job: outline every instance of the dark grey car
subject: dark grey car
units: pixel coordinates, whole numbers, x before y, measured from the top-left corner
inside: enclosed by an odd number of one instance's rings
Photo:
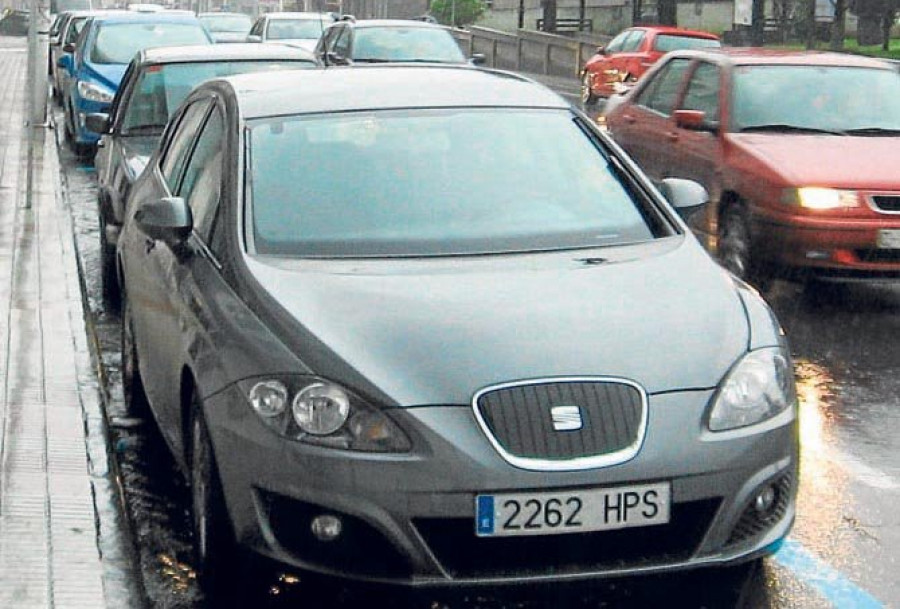
[[[104,295],[112,304],[118,300],[118,286],[115,271],[115,249],[124,213],[124,205],[133,182],[144,168],[170,116],[193,87],[207,79],[247,72],[318,67],[318,63],[312,54],[301,49],[282,46],[241,43],[240,44],[151,48],[140,51],[128,66],[109,113],[90,116],[92,128],[102,134],[95,159],[98,181],[98,210],[100,219],[101,261]]]
[[[171,121],[159,149],[133,189],[118,250],[124,286],[123,371],[127,402],[137,409],[145,396],[164,436],[191,483],[198,570],[208,586],[238,585],[233,559],[236,547],[304,570],[368,581],[447,586],[565,580],[729,564],[775,552],[793,524],[798,462],[796,399],[790,357],[780,327],[759,295],[717,265],[637,167],[582,114],[542,86],[513,75],[460,68],[394,66],[231,77],[198,86]],[[664,182],[675,204],[702,203],[696,183]]]

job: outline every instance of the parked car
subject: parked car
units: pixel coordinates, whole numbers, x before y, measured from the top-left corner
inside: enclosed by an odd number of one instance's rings
[[[253,24],[253,18],[245,13],[223,12],[208,12],[197,14],[200,20],[207,28],[216,43],[230,43],[247,42],[247,37]]]
[[[60,59],[60,67],[68,71],[71,82],[65,92],[65,135],[78,155],[88,155],[94,151],[99,134],[90,130],[84,122],[87,114],[107,111],[127,66],[137,51],[145,48],[193,44],[212,44],[212,39],[195,15],[169,12],[144,13],[136,12],[122,12],[91,17],[87,23],[71,56],[65,56]]]
[[[273,42],[285,44],[291,44],[312,51],[325,28],[336,20],[335,14],[331,13],[297,12],[274,12],[260,15],[255,22],[250,30],[248,41],[253,42]]]
[[[422,21],[404,20],[363,20],[357,21],[348,19],[336,22],[327,28],[315,48],[315,53],[325,65],[349,65],[355,63],[415,62],[462,64],[468,63],[458,44],[446,27]]]
[[[798,461],[797,416],[792,366],[784,335],[760,295],[716,265],[640,169],[583,115],[545,87],[512,74],[453,67],[392,66],[243,75],[202,83],[186,98],[131,192],[117,251],[123,281],[122,372],[128,409],[148,408],[190,482],[197,570],[208,591],[240,585],[240,550],[286,563],[290,568],[370,581],[445,586],[563,580],[655,572],[752,560],[775,551],[793,524]],[[685,214],[707,195],[693,181],[669,180],[663,190]]]
[[[711,192],[712,203],[695,227],[710,248],[733,273],[764,286],[770,277],[782,275],[808,277],[900,277],[900,105],[900,73],[878,60],[842,54],[731,49],[673,53],[604,118],[614,137],[653,178],[681,177],[699,181]]]
[[[587,61],[580,75],[582,82],[582,101],[585,105],[594,103],[600,98],[607,98],[636,82],[665,53],[679,49],[714,48],[722,46],[719,37],[709,32],[696,31],[666,26],[640,26],[626,29],[614,37],[607,45],[598,48],[597,53]]]
[[[247,72],[318,67],[318,63],[310,52],[285,45],[242,44],[200,45],[146,49],[139,52],[128,66],[109,113],[96,113],[87,116],[87,128],[102,135],[95,158],[98,186],[98,207],[100,230],[101,271],[104,296],[110,304],[118,304],[119,290],[115,269],[115,250],[124,214],[124,205],[134,180],[143,170],[169,118],[194,86],[207,79]]]
[[[51,91],[54,99],[61,101],[68,85],[68,71],[60,67],[60,60],[63,55],[71,55],[81,31],[89,17],[100,15],[111,11],[87,10],[85,11],[65,11],[59,14],[55,34],[51,33],[49,40],[49,50],[48,54]]]

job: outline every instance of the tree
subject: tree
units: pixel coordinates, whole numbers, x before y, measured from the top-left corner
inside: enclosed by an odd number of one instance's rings
[[[481,0],[432,0],[429,11],[440,23],[459,27],[473,23],[485,12],[485,6]]]

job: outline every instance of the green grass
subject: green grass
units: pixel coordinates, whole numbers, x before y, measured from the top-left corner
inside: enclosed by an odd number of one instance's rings
[[[900,60],[900,38],[891,38],[888,51],[884,51],[880,45],[868,46],[858,46],[856,38],[845,38],[843,51],[845,52],[875,57],[894,59]],[[806,49],[802,43],[790,43],[785,45],[765,45],[768,47],[798,50]],[[828,42],[817,41],[817,50],[829,50],[830,46]]]

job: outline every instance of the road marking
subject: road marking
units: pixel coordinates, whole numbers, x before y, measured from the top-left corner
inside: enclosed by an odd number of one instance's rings
[[[890,476],[868,465],[859,459],[841,451],[834,451],[834,455],[841,464],[854,475],[855,479],[871,487],[881,490],[895,490],[900,489],[900,484]]]
[[[804,582],[812,587],[835,607],[841,609],[882,609],[884,605],[868,593],[860,588],[842,574],[817,557],[805,550],[799,542],[787,539],[773,558],[776,562],[790,570]]]

